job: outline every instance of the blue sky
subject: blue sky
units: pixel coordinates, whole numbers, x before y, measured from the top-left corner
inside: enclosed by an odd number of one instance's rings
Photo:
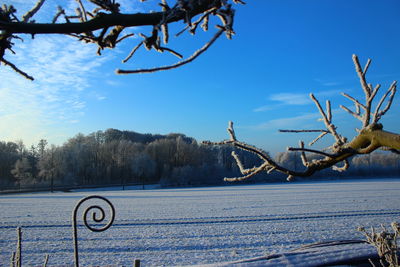
[[[355,134],[354,128],[361,126],[360,122],[339,109],[339,104],[353,105],[339,94],[345,92],[364,100],[351,58],[352,54],[357,54],[363,66],[369,57],[373,60],[367,76],[372,84],[381,83],[383,93],[393,81],[400,79],[400,16],[400,1],[396,0],[252,0],[244,6],[236,5],[235,29],[236,33],[232,41],[222,37],[204,54],[192,63],[176,70],[149,74],[133,75],[114,75],[115,68],[130,69],[168,64],[177,61],[172,55],[141,50],[124,66],[121,61],[137,43],[138,39],[133,38],[114,50],[105,51],[101,57],[97,56],[95,47],[81,44],[69,37],[57,36],[38,36],[32,41],[27,35],[24,43],[17,42],[15,47],[16,55],[6,55],[7,59],[17,64],[37,79],[33,82],[27,81],[6,68],[0,66],[0,139],[13,141],[22,139],[28,146],[43,138],[54,144],[61,144],[80,131],[85,134],[110,128],[148,133],[161,133],[180,132],[197,139],[218,141],[227,138],[226,127],[229,120],[234,122],[238,138],[272,152],[283,151],[289,146],[295,146],[300,138],[309,143],[314,135],[284,134],[278,133],[278,129],[324,128],[316,109],[308,96],[312,91],[323,104],[327,98],[331,100],[334,113],[333,121],[340,133],[350,138]],[[209,33],[198,32],[194,37],[186,33],[178,38],[173,38],[168,46],[188,56],[213,35],[212,28]],[[386,130],[400,132],[399,118],[400,113],[398,95],[391,110],[382,120]],[[121,4],[127,4],[131,12],[155,9],[156,1],[141,2],[125,0]],[[37,21],[44,21],[54,14],[54,1],[49,1],[37,17]],[[35,1],[5,1],[15,5],[22,15]],[[177,22],[169,31],[177,32],[184,26]],[[147,33],[151,30],[143,26],[133,31]],[[63,5],[72,7],[76,2],[71,0]]]

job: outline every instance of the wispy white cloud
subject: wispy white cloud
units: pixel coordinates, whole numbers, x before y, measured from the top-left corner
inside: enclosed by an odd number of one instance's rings
[[[274,119],[255,125],[247,127],[253,129],[257,130],[276,129],[310,129],[314,127],[318,128],[326,128],[321,120],[320,122],[321,115],[318,111],[310,113],[304,113],[300,115],[290,117],[278,118]],[[343,109],[337,108],[332,109],[332,115],[335,122],[335,118],[344,113]]]
[[[268,111],[276,109],[278,105],[274,105],[272,104],[270,105],[266,105],[258,107],[254,109],[253,108],[253,112],[259,112]]]
[[[258,107],[252,110],[255,112],[260,112],[274,110],[278,108],[281,108],[286,105],[295,106],[299,106],[313,104],[312,100],[310,99],[310,95],[305,93],[278,93],[272,94],[268,97],[268,104],[263,106]],[[341,90],[326,90],[319,92],[313,94],[318,98],[324,98],[336,96],[340,95]]]
[[[313,80],[323,86],[330,87],[334,86],[338,86],[342,83],[336,81],[328,80],[317,78],[316,78]]]
[[[317,112],[313,113],[306,113],[301,115],[290,117],[275,119],[270,120],[266,122],[253,126],[251,128],[260,130],[271,129],[292,129],[297,128],[300,126],[304,126],[305,124],[309,124],[310,122],[314,123],[320,116],[321,115]]]
[[[87,108],[87,101],[91,100],[102,101],[106,99],[105,95],[94,90],[87,92],[91,86],[92,81],[98,78],[100,66],[109,61],[113,55],[98,57],[95,52],[97,48],[93,45],[81,43],[74,39],[63,36],[50,35],[44,36],[36,35],[33,41],[28,35],[23,42],[17,42],[15,46],[16,55],[6,54],[7,59],[35,78],[34,82],[28,81],[5,66],[0,66],[0,140],[11,140],[22,139],[27,143],[33,143],[42,138],[48,138],[50,142],[56,142],[63,141],[68,134],[64,130],[72,128],[67,125],[79,123],[84,115]],[[76,1],[46,1],[34,18],[37,22],[49,22],[56,12],[57,5],[63,6],[69,13],[73,13],[77,5]],[[36,4],[37,0],[11,0],[7,3],[17,8],[17,16],[22,16]],[[143,12],[143,6],[139,1],[121,0],[122,12]],[[90,11],[94,6],[89,3],[87,7]]]
[[[272,94],[267,98],[268,100],[268,104],[253,109],[253,112],[261,112],[273,110],[280,108],[285,105],[306,105],[311,103],[311,99],[310,101],[308,94],[290,93],[278,93],[276,94]]]
[[[280,104],[291,105],[306,105],[311,103],[311,101],[308,95],[307,94],[289,93],[279,93],[277,94],[273,94],[269,97],[269,101],[270,100],[282,103]]]
[[[96,91],[92,91],[90,92],[89,92],[88,96],[92,99],[99,101],[102,101],[107,99],[107,97],[106,96],[101,94]]]
[[[86,107],[85,90],[91,86],[91,81],[99,75],[98,70],[100,66],[110,59],[109,57],[98,57],[95,53],[96,49],[91,45],[84,45],[71,38],[62,36],[38,36],[33,40],[27,40],[23,43],[15,46],[16,55],[6,55],[6,57],[22,69],[34,77],[36,81],[30,82],[3,65],[0,69],[0,126],[0,140],[9,140],[22,139],[29,143],[35,142],[42,137],[52,139],[52,130],[60,126],[78,122],[83,115]],[[98,95],[99,100],[103,97]]]

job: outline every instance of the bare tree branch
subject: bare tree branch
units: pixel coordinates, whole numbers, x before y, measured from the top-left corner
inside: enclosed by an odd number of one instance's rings
[[[277,131],[281,132],[292,133],[296,133],[311,132],[316,132],[329,133],[329,131],[323,129],[313,130],[292,130],[280,129]]]
[[[345,93],[341,93],[343,96],[349,99],[354,102],[355,106],[362,107],[365,111],[366,109],[367,108],[356,99]]]
[[[309,163],[304,150],[302,150],[301,153],[301,159],[304,166],[307,167],[309,166]],[[303,141],[299,141],[300,148],[303,149],[304,149],[304,143]]]
[[[356,118],[362,122],[365,120],[359,115],[361,114],[357,113],[356,113],[352,111],[346,107],[342,105],[340,105],[341,108],[349,113]]]
[[[342,172],[347,170],[350,166],[348,159],[344,159],[346,160],[343,160],[343,164],[344,163],[342,167],[339,167],[335,165],[332,168],[332,169],[338,172]]]
[[[336,140],[336,144],[340,146],[341,145],[343,144],[343,140],[341,136],[337,133],[335,125],[332,124],[331,121],[330,107],[330,103],[331,102],[327,101],[326,108],[329,113],[328,114],[328,115],[324,112],[319,102],[312,93],[311,95],[310,93],[310,98],[313,100],[319,111],[321,115],[327,129],[335,139]]]
[[[329,133],[327,132],[323,132],[308,144],[310,145],[308,146],[311,146],[316,143],[316,142],[322,138],[327,134]]]
[[[365,64],[364,72],[362,69],[357,56],[355,55],[352,56],[356,71],[360,79],[360,82],[365,94],[365,95],[369,97],[371,93],[370,90],[370,89],[365,79],[366,71],[367,71],[370,64],[370,59],[368,59],[366,66]]]
[[[322,151],[313,149],[309,149],[302,147],[298,148],[288,147],[287,150],[290,151],[295,151],[308,152],[316,154],[318,154],[331,158],[333,158],[337,155],[327,153]]]
[[[395,133],[388,132],[383,130],[383,126],[377,122],[391,107],[396,91],[396,82],[393,82],[389,89],[379,102],[373,115],[373,123],[370,123],[372,102],[376,96],[379,89],[380,85],[373,87],[367,84],[365,75],[372,61],[368,60],[363,71],[361,68],[357,56],[353,55],[353,59],[365,96],[365,104],[346,94],[344,96],[354,102],[357,110],[356,113],[345,107],[340,106],[345,110],[363,122],[363,127],[353,139],[353,140],[347,143],[347,138],[341,136],[337,133],[336,128],[332,123],[331,103],[327,100],[325,111],[321,106],[318,100],[311,93],[310,95],[321,115],[323,121],[327,130],[280,130],[280,132],[290,132],[294,133],[313,132],[318,132],[321,134],[311,142],[310,146],[318,140],[329,133],[334,137],[336,141],[333,145],[328,148],[333,152],[329,153],[319,150],[304,148],[304,142],[300,140],[299,148],[288,147],[288,151],[301,151],[300,156],[305,169],[302,171],[291,170],[278,164],[277,162],[270,158],[268,154],[261,149],[237,140],[233,128],[233,123],[230,122],[228,128],[230,139],[220,142],[205,142],[205,144],[214,145],[230,145],[257,155],[262,161],[261,165],[248,169],[245,168],[236,153],[232,154],[243,176],[234,178],[225,178],[226,181],[240,181],[251,177],[264,170],[268,173],[275,171],[283,173],[287,175],[287,180],[292,181],[296,176],[305,177],[311,176],[316,172],[331,167],[336,171],[346,171],[350,165],[348,159],[359,154],[367,154],[379,149],[383,149],[391,151],[394,153],[400,153],[400,135]],[[324,158],[308,161],[306,153],[320,154]],[[389,97],[388,102],[385,109],[381,110],[382,103]],[[361,107],[365,112],[362,116],[360,111]],[[343,162],[341,167],[336,165]]]
[[[126,28],[141,26],[152,26],[153,29],[150,36],[142,35],[145,39],[136,46],[122,62],[127,62],[139,48],[143,46],[147,49],[154,49],[159,52],[167,51],[180,58],[184,57],[172,48],[161,46],[161,34],[164,43],[167,44],[169,39],[168,24],[182,20],[188,27],[193,35],[199,23],[203,22],[203,29],[207,30],[210,16],[217,17],[223,25],[217,25],[218,29],[213,38],[200,49],[195,52],[185,60],[169,66],[164,66],[147,69],[131,70],[117,70],[117,73],[141,73],[172,69],[179,67],[191,62],[204,52],[224,33],[230,39],[234,33],[233,28],[233,20],[235,12],[228,0],[177,0],[174,6],[169,7],[165,0],[161,0],[160,4],[162,11],[158,12],[127,14],[119,13],[120,5],[117,1],[87,0],[97,7],[90,13],[85,6],[84,0],[74,0],[77,4],[76,15],[67,15],[64,9],[59,7],[57,12],[51,23],[37,23],[29,21],[42,6],[45,0],[39,0],[33,9],[23,16],[22,22],[15,17],[16,10],[6,5],[0,9],[0,60],[4,59],[4,52],[14,45],[10,40],[19,34],[29,34],[33,36],[37,34],[62,34],[74,37],[80,41],[98,44],[97,54],[106,48],[113,48],[122,41],[133,34],[128,34],[120,38]],[[65,23],[57,23],[58,18],[64,14]],[[200,17],[194,25],[191,20],[199,14]],[[230,0],[234,3],[244,3],[237,0]]]
[[[37,13],[42,6],[45,1],[46,0],[38,0],[34,7],[32,9],[22,16],[22,22],[27,23],[29,20],[31,18]]]
[[[33,81],[34,79],[33,77],[29,75],[25,72],[21,70],[13,64],[12,63],[7,61],[7,60],[3,58],[0,62],[2,62],[6,65],[10,66],[13,70],[21,75],[26,78]]]
[[[79,5],[79,9],[81,12],[82,21],[85,22],[87,21],[87,15],[84,5],[83,5],[81,0],[76,0],[76,1]]]
[[[376,92],[372,92],[371,88],[368,84],[366,80],[366,72],[371,62],[369,58],[364,68],[364,71],[362,71],[359,61],[358,57],[355,55],[353,55],[353,61],[358,75],[360,80],[360,83],[364,91],[366,102],[365,106],[366,110],[363,119],[364,117],[363,127],[365,127],[369,125],[370,121],[371,109],[371,105],[373,98],[376,94],[377,90]],[[371,93],[373,93],[372,97]]]
[[[172,65],[159,67],[144,69],[131,70],[127,70],[117,69],[116,72],[118,74],[123,74],[144,73],[148,73],[166,70],[174,69],[189,63],[193,61],[194,60],[208,49],[221,35],[224,31],[223,29],[220,29],[208,43],[207,43],[201,48],[195,52],[190,57],[185,60],[184,60]]]
[[[376,123],[380,120],[380,119],[390,108],[392,104],[394,98],[395,92],[396,94],[397,83],[395,80],[391,85],[387,91],[383,96],[379,102],[373,115],[373,122]],[[380,109],[383,103],[387,97],[390,92],[390,96],[386,106],[384,109],[385,110],[380,111]]]

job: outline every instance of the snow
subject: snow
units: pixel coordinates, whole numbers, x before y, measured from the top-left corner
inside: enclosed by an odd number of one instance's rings
[[[8,266],[11,253],[16,249],[16,226],[22,226],[23,265],[41,265],[44,261],[45,255],[50,254],[48,265],[73,265],[73,247],[71,221],[71,215],[74,207],[81,198],[94,194],[106,197],[115,205],[116,215],[114,223],[107,231],[100,233],[91,232],[81,225],[78,230],[80,261],[81,265],[131,265],[135,259],[140,259],[144,266],[178,266],[231,262],[274,254],[286,253],[284,259],[293,266],[299,258],[297,253],[287,253],[306,244],[336,240],[363,239],[362,234],[356,231],[357,226],[378,227],[382,224],[388,225],[393,221],[399,221],[400,211],[400,179],[363,180],[274,184],[239,186],[177,189],[89,191],[0,195],[0,266]],[[362,246],[359,250],[353,249],[357,245],[348,245],[337,248],[340,253],[350,256],[364,250],[373,253],[373,248]],[[311,254],[316,262],[322,260],[319,253]],[[337,254],[326,253],[323,257],[337,257]]]

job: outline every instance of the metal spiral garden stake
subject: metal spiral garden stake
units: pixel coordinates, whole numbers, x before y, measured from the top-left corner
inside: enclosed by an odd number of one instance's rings
[[[83,220],[86,227],[90,230],[94,232],[101,232],[107,230],[112,224],[114,220],[115,216],[115,209],[111,202],[107,199],[101,196],[93,195],[84,198],[79,201],[76,205],[73,211],[72,217],[73,221],[73,233],[74,245],[75,267],[79,267],[78,241],[77,234],[77,213],[80,206],[86,201],[92,199],[99,199],[104,201],[109,205],[111,215],[110,219],[107,224],[103,226],[95,227],[91,226],[88,222],[88,216],[91,211],[93,221],[96,223],[102,223],[106,218],[106,214],[104,210],[101,206],[97,205],[92,205],[85,209],[83,213]]]

